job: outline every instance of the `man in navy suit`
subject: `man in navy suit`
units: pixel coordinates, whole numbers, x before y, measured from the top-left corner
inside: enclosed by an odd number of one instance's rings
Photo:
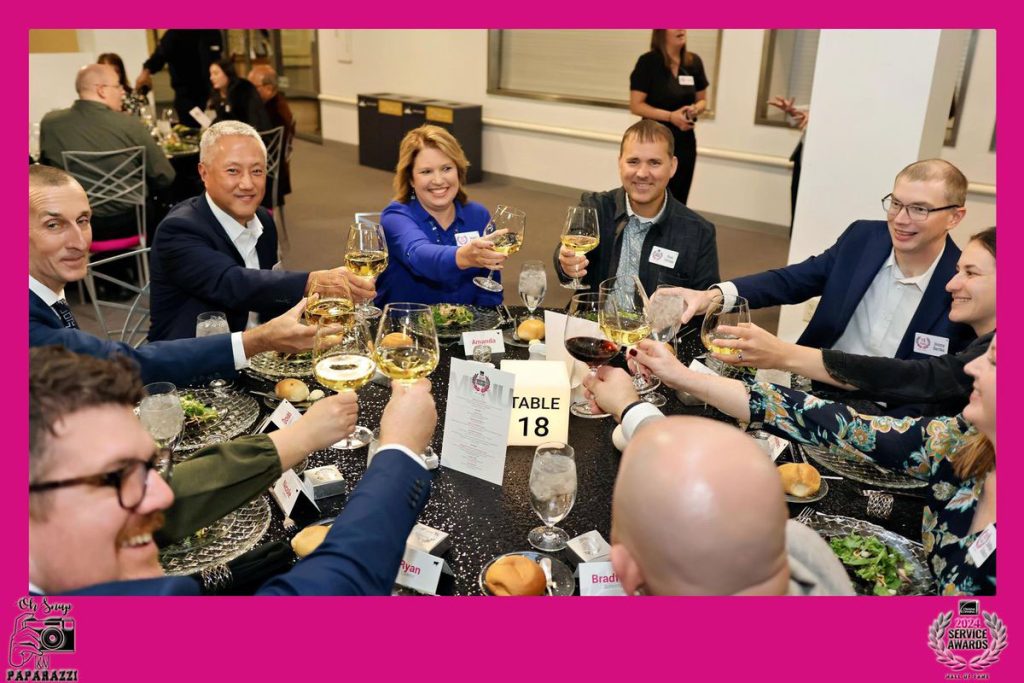
[[[354,295],[364,300],[375,295],[372,282],[354,275],[343,267],[309,273],[274,269],[278,259],[276,229],[271,215],[260,206],[266,190],[267,148],[253,127],[235,120],[217,123],[205,132],[201,140],[199,172],[207,192],[175,206],[158,226],[151,257],[152,283],[150,340],[173,339],[193,336],[197,314],[213,310],[225,311],[231,331],[241,331],[256,324],[256,319],[276,315],[291,307],[304,296],[314,278],[326,284],[347,284]]]
[[[102,373],[91,367],[73,375],[65,370],[60,382],[34,376],[30,414],[29,579],[33,594],[199,594],[199,585],[194,580],[164,578],[152,534],[161,527],[163,514],[174,502],[173,494],[158,470],[153,441],[131,410],[141,390],[138,379],[123,364],[109,363]],[[430,439],[438,418],[427,380],[406,389],[396,383],[380,424],[381,448],[319,548],[287,573],[265,583],[257,593],[281,595],[388,595],[398,572],[407,538],[429,496],[431,476],[420,456]],[[45,364],[33,368],[33,372],[47,373]]]
[[[821,299],[798,344],[820,348],[831,348],[851,353],[907,359],[960,352],[975,336],[969,327],[948,320],[951,297],[943,287],[955,273],[960,251],[947,234],[959,224],[966,212],[967,179],[954,165],[937,158],[910,164],[897,175],[892,192],[881,200],[888,221],[855,220],[829,249],[800,263],[722,283],[704,292],[686,290],[687,306],[683,321],[705,311],[712,296],[720,294],[746,297],[752,309],[783,304],[797,304],[819,295]]]
[[[90,208],[85,191],[74,178],[62,170],[36,164],[29,169],[29,326],[31,346],[61,345],[75,352],[101,357],[123,354],[137,361],[144,382],[169,381],[179,385],[205,381],[214,376],[228,375],[245,366],[252,355],[267,350],[297,352],[311,348],[315,330],[300,323],[301,305],[260,327],[236,334],[149,344],[136,349],[126,344],[100,339],[81,330],[64,297],[65,286],[85,277],[92,238]]]

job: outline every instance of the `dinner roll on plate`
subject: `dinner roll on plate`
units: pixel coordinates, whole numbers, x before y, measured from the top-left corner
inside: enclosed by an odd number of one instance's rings
[[[494,562],[488,569],[485,576],[485,582],[489,591],[495,596],[510,596],[541,595],[545,592],[546,582],[543,572],[539,565],[530,558],[519,555],[510,555]]]
[[[287,400],[294,403],[304,401],[309,397],[309,387],[301,380],[293,378],[288,378],[278,382],[275,387],[275,395],[279,398]]]
[[[807,463],[785,463],[778,467],[785,492],[796,497],[805,498],[815,495],[819,491],[821,484],[821,477],[817,469]]]
[[[517,335],[522,339],[527,341],[544,339],[545,335],[545,326],[543,321],[538,319],[531,318],[522,322],[517,329]]]
[[[329,526],[315,525],[302,529],[291,541],[291,545],[294,551],[299,558],[304,558],[313,552],[322,542],[326,536],[329,530]]]

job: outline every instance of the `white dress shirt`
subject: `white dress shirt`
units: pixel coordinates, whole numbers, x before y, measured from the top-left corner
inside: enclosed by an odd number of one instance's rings
[[[221,209],[211,198],[207,192],[205,198],[213,214],[225,231],[243,260],[246,268],[260,270],[259,258],[256,249],[258,240],[263,235],[263,227],[256,215],[244,225],[239,222]],[[250,312],[246,329],[251,329],[259,324],[257,313]]]

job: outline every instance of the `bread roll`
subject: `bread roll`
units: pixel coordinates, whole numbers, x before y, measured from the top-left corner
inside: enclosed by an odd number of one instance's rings
[[[493,595],[502,596],[541,595],[545,592],[546,584],[545,576],[539,565],[528,557],[517,555],[511,555],[495,561],[487,571],[485,577],[485,583],[488,589]]]
[[[309,555],[319,546],[326,536],[329,530],[329,526],[315,525],[302,529],[291,541],[291,545],[294,551],[299,558],[303,558]]]
[[[275,387],[275,395],[279,398],[287,400],[294,403],[304,401],[309,397],[309,388],[303,381],[293,378],[290,378],[279,381]]]
[[[803,463],[786,463],[778,467],[785,492],[796,497],[805,498],[815,495],[819,491],[821,484],[820,474],[813,466]]]
[[[545,335],[545,326],[543,321],[538,319],[531,318],[522,322],[517,329],[517,333],[520,338],[527,341],[544,339]]]
[[[401,332],[393,332],[386,335],[381,339],[380,346],[384,348],[398,348],[410,346],[414,344],[413,338]]]

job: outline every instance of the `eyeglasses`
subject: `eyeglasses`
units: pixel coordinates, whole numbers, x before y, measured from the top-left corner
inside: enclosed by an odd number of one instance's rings
[[[52,482],[30,484],[28,492],[33,493],[78,485],[111,486],[117,488],[119,503],[123,509],[132,510],[140,505],[146,494],[149,472],[154,469],[166,482],[170,482],[172,475],[171,449],[161,448],[156,450],[149,461],[135,460],[117,471]]]
[[[890,218],[896,218],[904,208],[907,210],[908,217],[913,221],[920,222],[927,220],[931,213],[944,210],[961,208],[960,205],[954,204],[936,208],[930,208],[917,205],[907,205],[894,198],[891,193],[882,198],[881,202],[884,209]]]

